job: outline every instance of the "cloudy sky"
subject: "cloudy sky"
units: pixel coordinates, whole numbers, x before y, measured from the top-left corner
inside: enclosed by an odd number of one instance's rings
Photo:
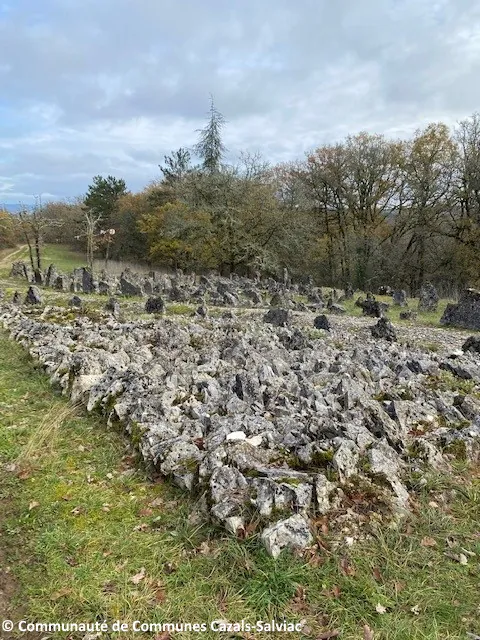
[[[204,124],[210,93],[229,123],[224,138],[233,158],[243,149],[259,152],[273,162],[301,157],[306,150],[362,130],[406,137],[428,122],[442,120],[452,125],[480,108],[480,1],[469,0],[175,0],[0,0],[0,203],[30,202],[34,194],[58,198],[73,197],[84,193],[94,174],[122,176],[130,189],[137,190],[159,175],[158,166],[166,152],[195,143],[197,129]]]

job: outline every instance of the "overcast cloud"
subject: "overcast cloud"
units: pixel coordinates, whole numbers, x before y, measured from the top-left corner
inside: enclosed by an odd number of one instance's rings
[[[122,176],[131,190],[138,190],[159,175],[158,165],[172,149],[193,144],[207,113],[210,92],[229,123],[224,137],[233,159],[242,150],[257,151],[272,162],[298,158],[311,148],[363,130],[405,137],[429,122],[442,120],[452,125],[480,108],[480,2],[474,0],[153,0],[0,0],[0,202],[29,202],[33,194],[62,198],[83,194],[95,174]]]

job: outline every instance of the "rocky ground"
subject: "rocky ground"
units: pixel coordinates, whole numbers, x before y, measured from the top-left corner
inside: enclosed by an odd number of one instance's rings
[[[371,335],[376,319],[347,317],[332,297],[326,304],[329,330],[315,329],[315,320],[324,305],[320,290],[303,291],[308,303],[295,301],[295,292],[268,283],[261,289],[258,283],[203,280],[181,285],[163,280],[157,292],[156,314],[149,320],[122,319],[121,305],[90,318],[82,310],[82,300],[71,308],[3,303],[0,313],[2,325],[42,364],[51,381],[73,398],[125,429],[147,464],[190,492],[195,492],[202,516],[215,519],[236,535],[243,535],[253,518],[263,522],[262,539],[268,551],[276,557],[284,547],[307,547],[311,541],[309,519],[321,516],[358,522],[374,513],[393,518],[409,509],[409,486],[413,479],[419,482],[426,466],[447,468],[451,458],[478,458],[480,438],[480,356],[475,350],[461,350],[468,334],[447,329],[415,325],[395,327],[393,341]],[[195,313],[165,318],[158,296],[163,295],[170,301],[196,301],[200,305]],[[367,509],[352,497],[360,492],[369,498]],[[277,294],[278,300],[266,315],[265,300]],[[210,306],[222,304],[211,314],[205,303],[206,295]],[[129,285],[139,285],[130,277]]]

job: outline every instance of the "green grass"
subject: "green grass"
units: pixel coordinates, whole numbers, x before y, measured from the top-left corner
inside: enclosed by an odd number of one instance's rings
[[[365,527],[363,541],[335,549],[327,520],[318,523],[318,544],[302,557],[285,554],[276,561],[266,555],[255,532],[245,541],[238,541],[216,528],[189,517],[197,509],[192,499],[160,479],[150,480],[135,461],[121,435],[106,428],[100,419],[70,408],[64,398],[55,395],[44,376],[21,349],[0,333],[0,527],[3,544],[7,543],[10,568],[19,581],[18,601],[23,604],[23,619],[50,621],[110,620],[158,622],[177,621],[207,622],[218,618],[234,621],[279,620],[306,621],[313,639],[326,629],[340,629],[342,639],[353,640],[363,637],[363,624],[369,624],[377,640],[464,639],[467,632],[480,633],[479,591],[480,529],[480,486],[478,470],[459,469],[459,477],[430,476],[417,497],[413,516],[394,529],[381,522]],[[444,555],[458,553],[462,548],[473,554],[465,566]],[[222,635],[207,632],[201,637],[289,637],[284,634]],[[141,639],[155,635],[127,632],[113,637]],[[432,537],[436,546],[422,546],[424,536]],[[192,633],[175,633],[174,638],[199,637]],[[384,615],[376,611],[377,604],[386,608]],[[17,463],[13,473],[5,463]],[[136,585],[132,577],[145,575]]]
[[[55,264],[58,270],[63,273],[70,273],[75,268],[85,266],[86,262],[86,257],[81,253],[73,250],[66,246],[51,244],[47,244],[43,247],[42,254],[42,268],[46,269],[51,263]],[[24,247],[21,251],[15,254],[14,259],[16,261],[22,260],[29,263],[29,257],[28,248]]]

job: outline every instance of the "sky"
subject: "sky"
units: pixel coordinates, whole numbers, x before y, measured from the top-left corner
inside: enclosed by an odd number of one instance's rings
[[[258,152],[271,163],[301,159],[308,150],[362,131],[382,133],[390,137],[408,137],[431,122],[443,121],[451,126],[480,109],[480,1],[471,0],[176,0],[0,0],[0,203],[29,203],[40,194],[44,200],[72,198],[84,194],[94,174],[121,176],[135,192],[160,176],[158,165],[171,150],[192,146],[207,117],[210,95],[227,120],[225,140],[231,162],[243,151]]]

